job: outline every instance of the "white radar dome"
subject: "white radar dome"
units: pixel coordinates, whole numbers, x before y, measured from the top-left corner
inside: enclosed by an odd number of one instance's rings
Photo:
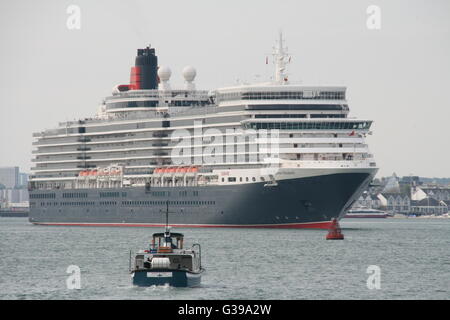
[[[171,71],[169,67],[166,66],[162,66],[158,69],[157,73],[161,81],[167,81],[169,80],[171,75]]]
[[[185,66],[187,67],[184,67],[183,71],[182,71],[184,79],[188,82],[192,82],[194,79],[196,75],[196,71],[194,67],[190,66]]]

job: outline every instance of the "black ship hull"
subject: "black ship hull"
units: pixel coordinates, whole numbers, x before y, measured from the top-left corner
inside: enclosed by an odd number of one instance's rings
[[[29,221],[35,224],[56,225],[104,226],[164,226],[166,201],[169,201],[171,225],[181,227],[248,227],[291,228],[328,228],[331,220],[335,218],[340,219],[359,196],[372,179],[372,173],[366,172],[331,174],[278,181],[276,185],[257,183],[215,186],[169,187],[135,187],[115,189],[88,189],[40,190],[30,191],[30,197],[34,199],[30,209]]]

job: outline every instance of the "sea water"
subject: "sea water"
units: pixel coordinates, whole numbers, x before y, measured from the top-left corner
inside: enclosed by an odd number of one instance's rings
[[[133,286],[129,268],[129,251],[148,248],[152,233],[161,232],[162,228],[110,227],[63,227],[31,225],[25,218],[0,218],[0,299],[243,299],[450,299],[450,219],[422,219],[418,218],[398,219],[345,219],[341,221],[345,240],[325,240],[326,230],[241,229],[225,228],[173,228],[174,232],[185,233],[185,244],[201,243],[202,263],[206,271],[203,275],[201,288],[176,288],[165,286],[142,288]],[[75,269],[79,270],[79,290],[73,287],[73,278]]]

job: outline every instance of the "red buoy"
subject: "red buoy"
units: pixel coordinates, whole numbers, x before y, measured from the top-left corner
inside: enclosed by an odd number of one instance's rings
[[[341,229],[338,222],[336,218],[334,218],[330,226],[329,231],[326,237],[327,240],[342,240],[344,239],[344,235],[341,233]]]

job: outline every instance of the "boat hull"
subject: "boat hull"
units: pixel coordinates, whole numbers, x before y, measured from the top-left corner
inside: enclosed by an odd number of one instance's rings
[[[185,271],[175,270],[136,270],[132,272],[133,285],[146,287],[153,286],[167,285],[175,287],[195,287],[200,286],[201,280],[201,273],[193,273]]]
[[[343,217],[348,218],[386,218],[388,217],[387,213],[386,215],[381,215],[359,214],[354,214],[348,215],[348,214]]]
[[[53,194],[45,202],[35,201],[30,210],[30,222],[36,224],[53,225],[100,226],[147,226],[151,227],[164,225],[166,204],[168,199],[170,209],[169,220],[174,227],[235,227],[258,228],[316,228],[327,229],[334,218],[341,219],[370,182],[376,171],[329,174],[296,178],[277,181],[277,186],[267,186],[265,182],[217,186],[163,187],[153,187],[149,189],[142,187],[111,189],[37,190],[30,191],[30,196],[45,197],[45,193]],[[84,198],[67,199],[65,194],[80,195]]]
[[[29,213],[28,211],[10,210],[0,210],[0,217],[18,217],[27,218],[29,217]]]

